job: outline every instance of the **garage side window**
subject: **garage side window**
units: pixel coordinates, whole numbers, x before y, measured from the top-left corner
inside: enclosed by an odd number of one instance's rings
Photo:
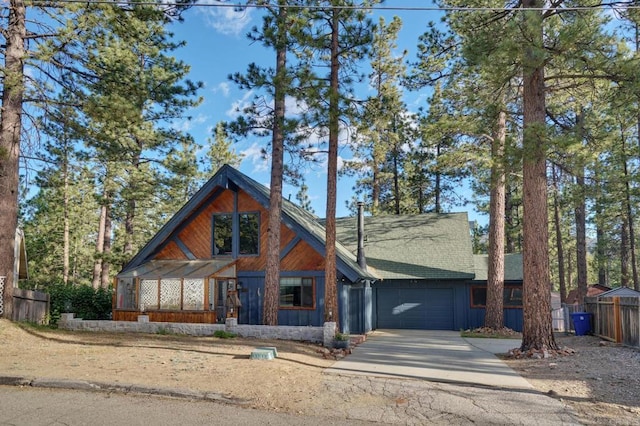
[[[510,286],[505,286],[503,290],[503,303],[505,308],[522,308],[522,287]],[[471,307],[478,308],[486,308],[487,286],[473,286],[471,289]]]
[[[315,309],[315,284],[313,278],[308,278],[288,277],[286,278],[281,278],[280,283],[279,304],[281,308],[288,308],[293,309],[297,308],[304,309]]]

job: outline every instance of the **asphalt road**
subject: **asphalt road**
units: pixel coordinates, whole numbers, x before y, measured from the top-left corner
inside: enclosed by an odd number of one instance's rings
[[[85,425],[97,426],[106,425],[152,425],[156,426],[171,425],[314,425],[326,423],[334,425],[365,425],[370,423],[363,422],[298,416],[282,413],[267,412],[204,401],[193,401],[152,396],[139,396],[54,389],[0,386],[0,425],[26,425],[30,426]]]

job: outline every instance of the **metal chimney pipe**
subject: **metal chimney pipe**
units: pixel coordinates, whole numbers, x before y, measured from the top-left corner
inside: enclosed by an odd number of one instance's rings
[[[358,211],[357,224],[357,236],[358,240],[357,245],[357,263],[363,270],[367,270],[366,260],[364,250],[364,202],[360,201],[357,204]]]

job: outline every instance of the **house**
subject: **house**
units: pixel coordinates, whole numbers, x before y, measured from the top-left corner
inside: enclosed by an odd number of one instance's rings
[[[141,312],[149,315],[150,321],[217,323],[236,317],[239,324],[262,324],[269,197],[269,189],[229,166],[224,166],[186,203],[136,255],[117,276],[113,320],[136,321]],[[363,333],[376,328],[403,328],[455,330],[483,325],[482,287],[486,293],[486,277],[482,280],[472,253],[469,225],[466,213],[365,217],[362,213],[355,217],[337,219],[336,223],[337,241],[336,245],[339,309],[341,330],[350,333]],[[283,199],[280,254],[281,266],[278,324],[320,326],[324,321],[324,270],[325,224],[314,215]]]
[[[594,297],[598,296],[603,293],[611,290],[611,287],[606,286],[597,284],[587,286],[587,293],[586,297]],[[578,300],[578,289],[571,289],[567,295],[565,303],[569,305],[579,305],[585,302]]]
[[[258,324],[262,322],[268,218],[269,189],[229,166],[223,166],[160,230],[133,258],[116,277],[116,291],[113,315],[114,320],[135,321],[140,313],[148,314],[151,321],[217,323],[231,317],[237,318],[239,323]],[[324,252],[325,230],[315,216],[283,199],[280,258],[281,262],[280,308],[277,322],[281,325],[322,325],[324,313]],[[337,273],[340,291],[351,286],[368,287],[375,277],[359,266],[355,255],[337,243]]]
[[[523,326],[523,314],[522,310],[523,296],[523,261],[522,254],[518,253],[505,254],[504,263],[504,288],[503,292],[504,322],[505,326],[517,331],[521,331]],[[481,327],[484,323],[484,319],[486,299],[486,292],[488,272],[488,255],[474,255],[475,273],[475,277],[470,285],[470,328]]]
[[[640,297],[640,292],[628,287],[617,287],[605,292],[598,294],[598,299],[600,300],[604,298],[621,297]]]

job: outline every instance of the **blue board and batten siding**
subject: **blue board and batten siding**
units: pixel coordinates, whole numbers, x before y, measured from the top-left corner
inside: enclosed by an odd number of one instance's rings
[[[314,309],[279,309],[278,316],[278,324],[286,326],[322,326],[324,319],[324,272],[314,271],[297,271],[295,272],[281,272],[281,277],[313,277],[315,282],[316,305]],[[239,311],[238,323],[242,324],[262,324],[263,307],[264,297],[264,272],[246,273],[238,272],[238,283],[240,287],[239,296],[242,306]]]
[[[373,312],[378,315],[374,322],[376,328],[442,330],[454,330],[478,328],[484,325],[485,308],[471,308],[471,290],[472,284],[467,281],[440,281],[442,282],[389,280],[376,283],[374,295],[375,305]],[[505,326],[517,331],[522,331],[522,308],[504,308],[504,320]]]
[[[466,286],[464,282],[451,281],[447,282],[433,282],[414,280],[386,280],[376,285],[376,307],[377,315],[376,328],[455,330],[462,328],[466,322],[466,312],[468,305],[465,305]]]
[[[486,282],[474,282],[467,285],[468,289],[467,293],[469,317],[468,322],[468,326],[464,329],[472,329],[482,327],[484,326],[485,308],[476,308],[471,306],[471,288],[480,284],[486,286]],[[523,308],[506,308],[503,310],[504,316],[504,326],[515,331],[521,332],[523,328]],[[522,283],[510,283],[511,286],[516,285],[522,285]]]
[[[402,329],[450,330],[472,329],[484,326],[485,309],[471,307],[471,287],[480,284],[461,281],[422,282],[394,281],[388,280],[375,283],[372,287],[361,283],[356,285],[346,282],[338,283],[338,294],[341,332],[355,334],[363,334],[377,328]],[[239,324],[262,324],[264,293],[264,272],[238,273],[239,295],[242,305],[239,314]],[[324,323],[324,273],[320,271],[283,272],[282,276],[297,276],[314,277],[315,281],[316,304],[315,309],[279,309],[278,321],[279,325],[299,325],[320,326]],[[522,331],[523,317],[522,308],[504,308],[504,325],[516,331]]]

